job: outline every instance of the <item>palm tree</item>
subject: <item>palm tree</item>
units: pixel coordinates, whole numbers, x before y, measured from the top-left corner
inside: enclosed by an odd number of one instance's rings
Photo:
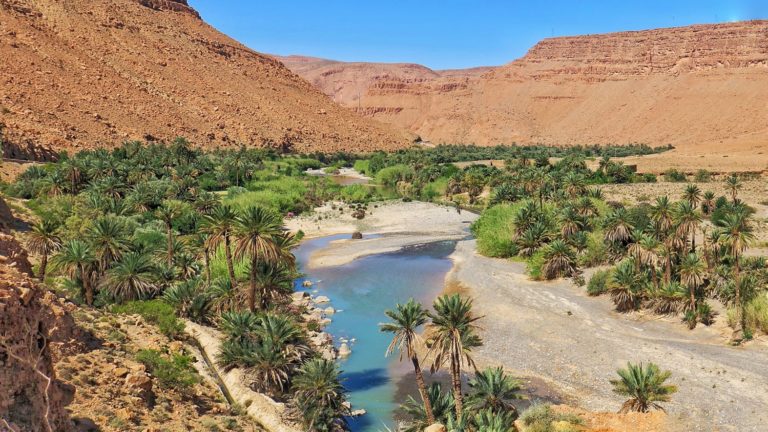
[[[345,396],[345,390],[340,381],[340,373],[335,362],[323,359],[313,359],[304,364],[293,379],[294,400],[297,408],[302,418],[305,428],[309,431],[329,431],[339,429],[344,429],[345,423],[344,416],[348,414],[348,408],[344,406]]]
[[[619,208],[607,215],[604,224],[605,231],[604,234],[605,240],[611,243],[623,243],[629,241],[631,238],[632,226],[629,220],[629,215],[625,208]]]
[[[549,244],[544,250],[544,263],[542,267],[543,274],[546,279],[552,279],[565,276],[571,276],[577,272],[577,260],[574,251],[564,242],[558,239]]]
[[[266,311],[270,304],[274,304],[286,299],[293,291],[293,286],[294,274],[285,264],[277,263],[262,262],[257,264],[258,268],[256,271],[256,284],[258,288],[259,310]]]
[[[586,223],[573,207],[567,207],[559,216],[561,227],[561,235],[563,238],[567,238],[583,230]]]
[[[433,413],[424,378],[417,352],[417,346],[421,345],[420,339],[417,333],[417,329],[426,323],[429,317],[422,305],[411,298],[406,304],[397,304],[395,310],[386,310],[385,313],[393,322],[380,324],[380,331],[394,334],[393,338],[386,351],[386,356],[392,354],[395,350],[399,350],[400,362],[404,355],[411,360],[414,368],[417,384],[424,407],[428,423],[431,424],[435,422],[435,417]]]
[[[714,193],[711,191],[707,191],[703,194],[703,198],[701,204],[701,208],[704,215],[708,217],[711,215],[715,208],[715,202],[716,198]]]
[[[752,227],[749,223],[748,216],[742,212],[731,214],[719,221],[720,225],[719,235],[720,243],[727,246],[733,260],[735,291],[735,301],[737,313],[737,324],[736,333],[740,333],[743,328],[743,323],[744,317],[743,310],[743,305],[741,299],[740,262],[741,254],[755,238]]]
[[[697,185],[693,184],[688,184],[683,194],[683,199],[689,203],[694,208],[698,207],[698,206],[701,201],[701,190]]]
[[[733,174],[727,178],[725,182],[725,187],[727,191],[731,194],[732,202],[735,203],[737,202],[737,198],[738,192],[742,187],[741,181],[739,179],[735,174]]]
[[[210,250],[216,250],[222,243],[224,248],[227,268],[228,273],[232,286],[236,287],[237,283],[234,270],[231,247],[231,240],[234,228],[237,221],[237,214],[231,206],[222,205],[217,207],[209,214],[204,216],[203,222],[203,226],[208,235],[207,243]]]
[[[656,202],[651,208],[650,214],[653,221],[658,232],[665,233],[672,227],[673,219],[673,211],[671,202],[667,196],[660,196],[662,197],[657,197]]]
[[[105,216],[95,220],[87,233],[88,241],[97,259],[99,267],[100,274],[102,274],[116,261],[120,260],[127,248],[128,239],[124,223],[114,216]]]
[[[611,297],[618,311],[625,312],[636,308],[640,299],[640,291],[641,279],[639,274],[635,270],[635,265],[632,259],[627,259],[618,264],[613,272],[611,284],[609,289]]]
[[[235,311],[242,302],[238,294],[238,290],[233,286],[228,278],[217,278],[210,283],[209,294],[212,299],[212,307],[217,314],[222,314],[227,311]]]
[[[120,301],[141,299],[146,297],[156,289],[156,269],[149,257],[145,255],[135,252],[126,254],[117,264],[106,272],[106,277],[101,283],[102,287],[108,290],[114,297]]]
[[[62,245],[62,240],[58,233],[59,231],[59,225],[52,220],[46,218],[37,223],[33,223],[27,239],[27,247],[31,252],[41,256],[40,264],[38,272],[38,277],[40,281],[44,281],[48,262],[49,256],[59,250]]]
[[[621,395],[631,397],[622,406],[618,413],[639,412],[648,412],[651,408],[666,411],[658,402],[667,402],[671,400],[671,395],[677,391],[677,386],[664,384],[671,375],[670,371],[661,371],[658,366],[653,363],[635,365],[628,362],[627,368],[617,370],[620,379],[609,381],[614,387],[614,392]]]
[[[521,387],[521,383],[510,376],[505,375],[502,367],[488,368],[481,372],[476,373],[475,377],[468,383],[471,389],[471,393],[468,399],[467,404],[468,409],[475,412],[483,410],[490,410],[492,413],[500,415],[511,412],[516,413],[516,409],[510,401],[525,398],[519,394]]]
[[[450,391],[443,392],[440,383],[434,382],[427,387],[427,399],[432,410],[435,421],[445,424],[455,409],[454,397]],[[423,402],[416,401],[410,394],[402,406],[403,411],[411,420],[404,429],[404,432],[421,432],[426,428],[435,422],[428,420],[427,412]]]
[[[265,261],[274,261],[280,255],[274,238],[282,233],[279,217],[270,211],[258,206],[248,208],[237,220],[235,231],[237,238],[235,254],[239,259],[251,258],[250,271],[250,283],[248,299],[248,306],[251,311],[256,311],[256,296],[258,284],[258,277],[259,263]]]
[[[689,235],[691,238],[691,253],[695,253],[696,249],[695,241],[696,233],[701,222],[701,216],[693,205],[687,201],[680,201],[675,210],[675,218],[677,222],[677,226],[678,234],[685,239]]]
[[[470,354],[472,348],[481,345],[481,339],[476,334],[477,326],[475,322],[481,318],[472,313],[472,299],[464,299],[459,294],[439,296],[433,304],[435,312],[429,314],[432,321],[430,325],[430,337],[427,344],[435,354],[432,366],[432,372],[436,371],[446,363],[449,363],[457,419],[462,417],[463,400],[461,380],[461,370],[464,362],[474,367],[474,361]]]
[[[641,260],[641,264],[648,266],[650,270],[653,284],[657,289],[659,286],[658,277],[656,272],[656,268],[659,263],[660,259],[658,252],[660,244],[656,238],[650,235],[643,235],[638,243],[641,250],[639,256]]]
[[[162,221],[165,224],[167,233],[167,265],[169,268],[173,268],[174,256],[173,231],[173,222],[183,214],[184,205],[181,201],[171,200],[165,200],[162,204],[156,211],[156,217]]]
[[[696,311],[696,300],[695,295],[696,289],[704,283],[705,273],[705,266],[697,253],[691,253],[683,257],[680,267],[680,279],[682,284],[689,288],[690,296],[690,311]]]
[[[91,281],[91,273],[96,262],[95,258],[91,250],[87,244],[79,240],[72,240],[65,243],[57,254],[53,257],[52,261],[55,267],[66,274],[73,279],[79,279],[82,283],[83,294],[87,305],[92,306],[94,298],[94,290]]]
[[[516,431],[514,423],[517,418],[517,412],[508,412],[496,413],[488,409],[484,409],[475,414],[472,420],[477,431],[490,432],[501,432]]]

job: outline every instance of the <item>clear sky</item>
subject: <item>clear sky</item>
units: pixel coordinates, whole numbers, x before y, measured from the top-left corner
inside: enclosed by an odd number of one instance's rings
[[[199,11],[205,20],[216,28],[259,52],[285,55],[299,54],[346,61],[409,62],[423,64],[434,69],[441,69],[503,64],[521,56],[538,41],[547,37],[600,33],[754,19],[768,19],[768,0],[532,0],[528,1],[478,0],[396,0],[382,1],[360,0],[190,0],[190,4]]]

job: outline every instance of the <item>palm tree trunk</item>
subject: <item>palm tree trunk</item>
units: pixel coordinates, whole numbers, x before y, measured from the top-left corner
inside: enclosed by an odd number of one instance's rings
[[[689,287],[691,306],[691,311],[696,311],[695,304],[696,306],[695,291],[695,285],[691,284]]]
[[[89,278],[84,269],[83,266],[80,266],[80,275],[85,293],[86,304],[89,306],[92,306],[94,301],[94,295],[93,288],[90,283]]]
[[[38,275],[40,282],[44,282],[48,260],[48,255],[47,253],[43,253],[41,259],[39,270],[39,275]]]
[[[205,271],[206,285],[210,285],[211,280],[210,265],[210,252],[208,248],[204,248],[204,261]]]
[[[167,226],[167,265],[169,269],[173,267],[173,240],[172,227],[169,223]]]
[[[665,279],[665,284],[669,284],[671,280],[671,250],[667,248],[666,258]]]
[[[650,268],[652,277],[653,284],[656,289],[659,289],[659,283],[658,276],[656,273],[655,265],[651,264]]]
[[[739,258],[738,253],[734,253],[734,261],[735,259],[734,268],[735,296],[736,308],[737,313],[736,326],[735,332],[740,336],[740,334],[743,330],[744,319],[744,315],[743,306],[741,300],[740,273],[740,269]]]
[[[463,399],[461,381],[460,354],[454,350],[451,355],[451,376],[455,405],[455,410],[457,419],[461,419],[463,408]]]
[[[256,311],[255,303],[256,289],[256,283],[257,261],[255,256],[251,259],[250,281],[250,285],[248,295],[248,306],[251,313]]]
[[[691,253],[696,253],[696,238],[695,240],[696,234],[696,228],[692,229],[691,240],[691,245],[692,245],[691,249]]]
[[[224,236],[225,248],[225,254],[227,266],[227,269],[230,280],[231,286],[232,284],[233,289],[236,288],[236,281],[231,250],[230,245],[231,241],[228,233]]]
[[[435,419],[430,400],[428,396],[426,385],[424,378],[423,373],[420,367],[419,361],[417,356],[413,355],[411,358],[414,367],[416,380],[419,392],[423,402],[428,424],[435,424]]]

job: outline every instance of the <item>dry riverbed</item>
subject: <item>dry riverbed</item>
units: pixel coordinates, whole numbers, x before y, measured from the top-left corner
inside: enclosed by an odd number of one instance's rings
[[[479,256],[475,251],[475,240],[459,242],[453,256],[455,266],[448,278],[449,284],[457,284],[475,299],[476,310],[485,317],[482,321],[484,345],[476,354],[482,365],[500,365],[521,375],[539,377],[551,383],[573,398],[580,407],[593,411],[616,411],[623,401],[620,396],[613,394],[608,379],[614,377],[615,370],[629,362],[652,361],[673,372],[672,382],[680,387],[668,407],[670,424],[666,426],[668,430],[693,431],[764,431],[768,418],[765,408],[768,403],[768,347],[764,341],[755,341],[744,347],[726,346],[721,327],[699,327],[692,332],[675,320],[641,315],[617,314],[607,297],[593,298],[567,280],[548,282],[532,282],[525,274],[524,264]]]

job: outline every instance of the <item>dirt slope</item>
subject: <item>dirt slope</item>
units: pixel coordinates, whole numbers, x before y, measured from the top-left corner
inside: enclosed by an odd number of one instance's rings
[[[687,157],[714,152],[752,152],[768,145],[768,20],[597,35],[546,39],[535,46],[523,58],[478,75],[423,77],[393,76],[376,78],[362,93],[361,110],[370,117],[408,128],[433,143],[473,143],[485,145],[500,143],[599,144],[640,142],[655,145],[673,144]],[[349,94],[344,85],[329,92],[328,81],[338,84],[334,74],[317,76],[316,70],[304,70],[287,61],[289,66],[329,94]],[[358,101],[344,97],[337,99],[348,106],[357,106]]]
[[[271,57],[254,52],[210,27],[182,0],[0,0],[0,124],[4,124],[6,154],[13,156],[52,156],[46,148],[55,150],[114,145],[128,139],[171,139],[181,134],[200,146],[225,146],[241,143],[307,150],[398,148],[410,145],[413,135],[359,116],[337,105]]]

